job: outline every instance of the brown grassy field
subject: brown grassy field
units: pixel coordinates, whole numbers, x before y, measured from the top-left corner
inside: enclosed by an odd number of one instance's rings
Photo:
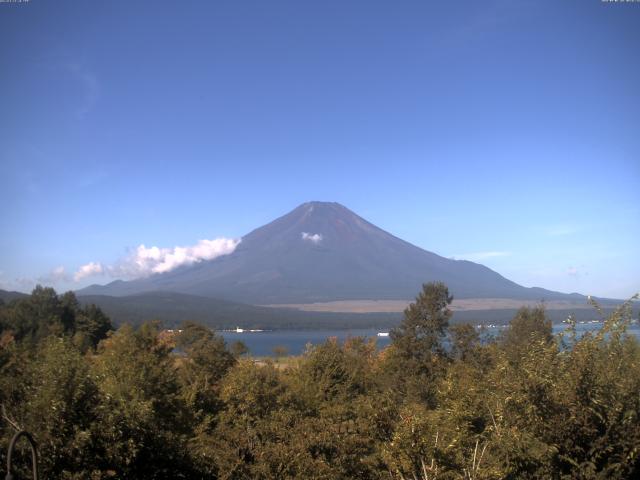
[[[385,313],[402,312],[412,300],[345,300],[319,303],[301,304],[280,304],[264,305],[269,307],[290,308],[305,311],[323,312],[368,313],[380,312]],[[486,310],[515,309],[525,306],[534,306],[540,302],[535,301],[498,298],[478,298],[474,299],[454,299],[450,309],[454,311],[471,311]],[[592,307],[586,302],[556,301],[550,301],[545,303],[547,310],[585,309]]]

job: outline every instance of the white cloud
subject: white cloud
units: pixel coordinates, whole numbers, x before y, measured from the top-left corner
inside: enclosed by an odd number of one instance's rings
[[[38,283],[48,285],[73,281],[78,282],[91,277],[106,275],[113,278],[120,278],[133,279],[170,271],[182,265],[187,265],[214,258],[232,253],[241,241],[241,239],[218,238],[210,240],[200,240],[195,245],[160,248],[155,246],[147,247],[143,244],[138,246],[132,254],[113,265],[105,265],[100,262],[90,262],[79,267],[73,275],[68,274],[63,266],[58,266],[46,275],[34,279],[30,278],[23,278],[7,279],[5,273],[0,271],[0,288],[8,290],[16,289],[22,291],[30,290]]]
[[[68,279],[65,268],[64,266],[59,266],[55,268],[51,271],[50,277],[55,281],[64,281]]]
[[[101,263],[97,262],[90,262],[90,263],[83,265],[78,269],[74,275],[74,279],[76,282],[88,277],[99,275],[104,273],[104,269]]]
[[[0,289],[10,291],[18,291],[26,293],[31,291],[37,283],[51,283],[44,277],[36,279],[24,277],[20,277],[12,279],[9,278],[5,280],[0,279]]]
[[[504,257],[511,256],[511,252],[503,251],[484,251],[480,252],[475,252],[463,254],[454,255],[453,258],[456,259],[462,259],[472,261],[480,261],[500,257]]]
[[[301,236],[304,241],[309,241],[315,244],[319,244],[322,241],[323,237],[321,234],[312,234],[305,232],[301,232]]]
[[[223,238],[217,238],[210,240],[200,240],[195,245],[171,247],[148,247],[143,244],[138,246],[132,254],[113,265],[104,266],[100,263],[92,262],[82,266],[74,275],[74,279],[78,281],[91,276],[105,274],[115,278],[124,278],[129,279],[146,277],[155,273],[162,273],[169,272],[183,265],[189,265],[206,260],[212,260],[220,256],[232,253],[240,243],[241,239]]]
[[[200,240],[196,245],[184,247],[179,246],[171,248],[164,248],[152,247],[148,248],[143,245],[138,246],[132,260],[135,267],[143,276],[154,273],[162,273],[170,271],[180,266],[192,264],[204,260],[211,260],[219,256],[233,253],[240,240],[221,238],[212,240]]]
[[[65,269],[64,266],[58,266],[45,275],[37,277],[35,281],[27,279],[21,279],[22,284],[26,285],[28,281],[47,285],[52,284],[56,284],[62,282],[67,282],[70,278]]]

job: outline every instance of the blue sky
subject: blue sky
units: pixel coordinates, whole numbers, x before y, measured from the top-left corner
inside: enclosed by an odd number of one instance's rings
[[[0,5],[0,288],[28,291],[38,281],[62,290],[111,281],[124,272],[141,245],[162,247],[191,246],[204,239],[236,238],[309,200],[338,201],[389,232],[442,256],[477,260],[522,285],[622,298],[640,289],[640,4],[605,3],[597,0],[556,1],[360,2],[255,1],[97,2],[31,0],[27,3]],[[92,262],[103,270],[102,275],[77,275],[79,268]]]

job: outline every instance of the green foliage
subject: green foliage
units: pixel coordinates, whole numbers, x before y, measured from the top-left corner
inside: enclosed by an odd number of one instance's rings
[[[249,349],[247,345],[243,342],[239,340],[237,340],[231,343],[230,349],[233,355],[237,358],[249,353]]]
[[[4,392],[3,405],[20,427],[31,432],[38,441],[41,457],[41,467],[45,478],[63,474],[70,477],[87,478],[95,466],[97,450],[93,427],[97,398],[97,389],[89,372],[89,365],[72,343],[68,339],[48,337],[38,344],[38,355],[31,358],[21,354],[20,363],[26,367],[18,372],[14,370],[13,385],[3,385]],[[5,426],[2,437],[4,446],[15,432]],[[9,396],[4,388],[11,390]]]
[[[182,330],[176,338],[176,346],[187,354],[188,362],[184,362],[184,368],[194,374],[204,374],[207,378],[207,385],[211,385],[217,383],[235,363],[235,359],[232,353],[227,350],[224,339],[206,327],[192,322],[187,322],[182,325]]]
[[[83,350],[89,348],[95,348],[102,339],[106,338],[107,334],[113,329],[109,318],[104,314],[100,308],[95,305],[91,304],[87,306],[76,310],[75,319],[75,328],[74,343],[78,344]]]
[[[627,302],[606,320],[603,328],[595,334],[587,334],[578,340],[574,339],[572,347],[562,352],[561,377],[553,393],[560,413],[555,419],[551,419],[545,434],[553,444],[558,445],[558,454],[554,466],[566,475],[581,478],[631,478],[639,473],[640,461],[640,358],[640,346],[635,338],[625,333],[631,319],[631,303]],[[560,417],[569,417],[571,422],[560,422]]]
[[[34,344],[49,335],[61,335],[69,331],[70,327],[66,310],[53,288],[45,288],[38,285],[33,291],[30,297],[26,299],[16,300],[3,308],[4,312],[2,316],[3,330],[10,331],[17,340],[29,341]]]
[[[510,323],[503,337],[503,342],[506,348],[516,350],[520,347],[538,341],[551,342],[553,338],[551,320],[547,318],[544,305],[539,305],[533,308],[527,307],[520,308]]]
[[[0,305],[0,333],[5,332],[13,337],[16,341],[25,342],[35,345],[41,340],[51,335],[56,336],[75,336],[74,342],[84,350],[96,347],[99,341],[106,337],[109,331],[113,329],[110,320],[98,306],[90,305],[82,308],[73,292],[68,292],[59,297],[53,288],[46,288],[38,285],[29,297],[15,300],[6,305]]]
[[[464,362],[474,360],[480,340],[480,335],[472,325],[466,324],[460,324],[450,327],[449,329],[451,345],[451,353],[453,357]]]
[[[280,424],[287,421],[279,417],[286,394],[287,389],[281,380],[278,371],[270,364],[260,367],[255,366],[251,360],[243,360],[229,372],[222,385],[221,398],[226,408],[219,414],[219,423],[213,435],[200,440],[196,446],[202,455],[212,457],[220,470],[222,478],[270,478],[265,473],[276,471],[282,475],[292,467],[282,455],[273,456],[273,444],[286,440],[287,431]]]
[[[542,307],[520,309],[505,334],[496,341],[481,342],[475,329],[467,325],[448,326],[450,297],[444,284],[428,284],[405,313],[405,321],[393,332],[392,345],[379,352],[373,339],[351,338],[342,344],[334,339],[308,349],[302,357],[275,364],[246,357],[242,348],[227,349],[224,340],[202,325],[186,322],[179,333],[163,330],[156,321],[134,328],[126,325],[111,334],[109,319],[96,307],[81,307],[72,292],[59,296],[51,289],[37,288],[32,296],[0,306],[0,400],[7,415],[0,423],[0,437],[5,446],[17,427],[29,430],[39,443],[43,479],[162,479],[169,478],[272,479],[401,478],[430,479],[496,479],[551,478],[565,479],[636,478],[640,477],[640,343],[628,332],[632,303],[626,303],[607,318],[600,331],[579,336],[574,323],[560,337],[551,336],[551,325]],[[448,334],[450,348],[445,349],[444,335]]]
[[[187,322],[182,325],[182,330],[176,337],[176,347],[187,354],[177,362],[178,368],[178,377],[181,387],[181,397],[188,407],[188,412],[192,416],[191,422],[197,425],[197,429],[202,433],[209,432],[213,427],[214,419],[222,404],[219,395],[220,383],[223,378],[236,362],[235,356],[226,349],[224,339],[202,325],[191,322]]]
[[[452,313],[448,307],[454,298],[449,295],[448,288],[441,282],[425,284],[415,302],[410,304],[404,313],[404,319],[399,327],[390,332],[392,343],[386,358],[386,371],[393,387],[400,396],[434,405],[435,399],[435,384],[445,367],[446,356],[442,341],[446,334]]]
[[[427,356],[433,353],[443,353],[441,340],[446,334],[451,313],[448,307],[454,298],[449,295],[448,288],[441,282],[425,284],[415,302],[410,304],[404,312],[404,319],[399,327],[391,332],[392,339],[397,350],[408,356]]]
[[[185,405],[181,398],[180,386],[177,379],[175,361],[171,354],[171,347],[160,341],[158,325],[146,323],[137,330],[125,325],[108,339],[102,342],[92,366],[92,371],[99,389],[100,400],[97,413],[100,424],[100,432],[106,463],[120,478],[164,478],[182,475],[187,468],[186,446],[189,430],[185,422]]]
[[[275,357],[278,359],[287,355],[288,351],[287,347],[283,345],[276,345],[272,350]]]

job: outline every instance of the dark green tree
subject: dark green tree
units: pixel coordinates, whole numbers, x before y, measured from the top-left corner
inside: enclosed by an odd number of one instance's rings
[[[279,373],[270,362],[263,366],[257,366],[250,360],[240,360],[224,379],[221,390],[221,397],[226,408],[221,412],[214,432],[202,432],[191,444],[199,457],[207,459],[218,467],[220,478],[238,479],[249,478],[267,478],[261,472],[274,468],[280,471],[280,478],[287,478],[282,474],[290,460],[268,455],[272,443],[284,444],[289,433],[281,426],[276,416],[282,413],[286,396],[286,386],[281,380]],[[278,466],[270,466],[272,461],[276,461]]]
[[[449,307],[453,299],[444,283],[438,282],[424,284],[422,290],[416,299],[404,312],[404,318],[400,326],[390,332],[392,342],[386,357],[386,367],[387,375],[393,387],[402,396],[426,402],[430,405],[435,405],[435,382],[445,367],[446,355],[442,341],[446,334],[452,313]]]
[[[47,337],[39,346],[39,354],[29,366],[22,424],[39,440],[43,477],[48,478],[62,477],[83,478],[89,477],[102,453],[95,436],[96,426],[94,422],[98,401],[97,389],[89,370],[89,364],[68,338]]]
[[[217,413],[220,406],[219,393],[219,384],[221,380],[231,367],[236,363],[236,359],[232,353],[227,350],[224,339],[216,334],[209,328],[193,322],[185,322],[182,326],[181,331],[176,337],[176,347],[187,355],[180,361],[179,375],[183,397],[200,422],[206,422],[207,419],[212,420],[212,416]]]
[[[181,326],[181,331],[176,338],[176,347],[185,352],[189,360],[188,364],[192,365],[195,369],[203,371],[208,377],[210,383],[214,383],[220,380],[235,363],[235,359],[233,355],[226,347],[224,339],[207,327],[193,322],[186,322]]]
[[[60,296],[51,288],[46,288],[38,285],[29,297],[16,300],[0,309],[0,330],[9,331],[16,340],[29,342],[33,345],[50,335],[61,336],[76,336],[75,343],[84,350],[89,347],[95,347],[100,340],[106,337],[112,326],[110,320],[99,307],[92,305],[82,308],[73,292],[67,292]]]
[[[553,341],[552,321],[547,317],[545,307],[541,304],[533,308],[527,307],[520,308],[510,323],[508,329],[502,334],[502,342],[511,359],[515,361],[522,355],[526,353],[527,349],[532,345],[538,342],[549,343]]]
[[[95,348],[101,340],[107,337],[108,333],[113,329],[110,319],[96,304],[91,304],[76,311],[75,326],[75,333],[74,340],[83,347],[88,347]]]
[[[480,335],[472,325],[468,324],[458,324],[450,327],[449,330],[451,345],[451,355],[455,358],[462,361],[468,361],[473,358],[480,341]]]
[[[71,331],[73,323],[66,313],[64,308],[57,294],[54,289],[37,285],[28,298],[20,299],[10,303],[5,316],[5,329],[11,330],[16,340],[30,342],[34,345],[40,340],[51,334],[58,335]]]
[[[98,352],[92,363],[92,371],[98,387],[100,401],[97,414],[101,444],[105,453],[105,462],[100,469],[113,471],[116,478],[144,478],[153,479],[176,478],[194,478],[192,463],[189,459],[187,442],[192,433],[187,407],[182,397],[171,346],[161,340],[159,324],[147,322],[137,330],[125,325],[99,345]]]
[[[233,354],[236,358],[238,358],[248,353],[249,353],[249,349],[247,345],[243,342],[239,340],[237,340],[231,343],[230,349]]]

